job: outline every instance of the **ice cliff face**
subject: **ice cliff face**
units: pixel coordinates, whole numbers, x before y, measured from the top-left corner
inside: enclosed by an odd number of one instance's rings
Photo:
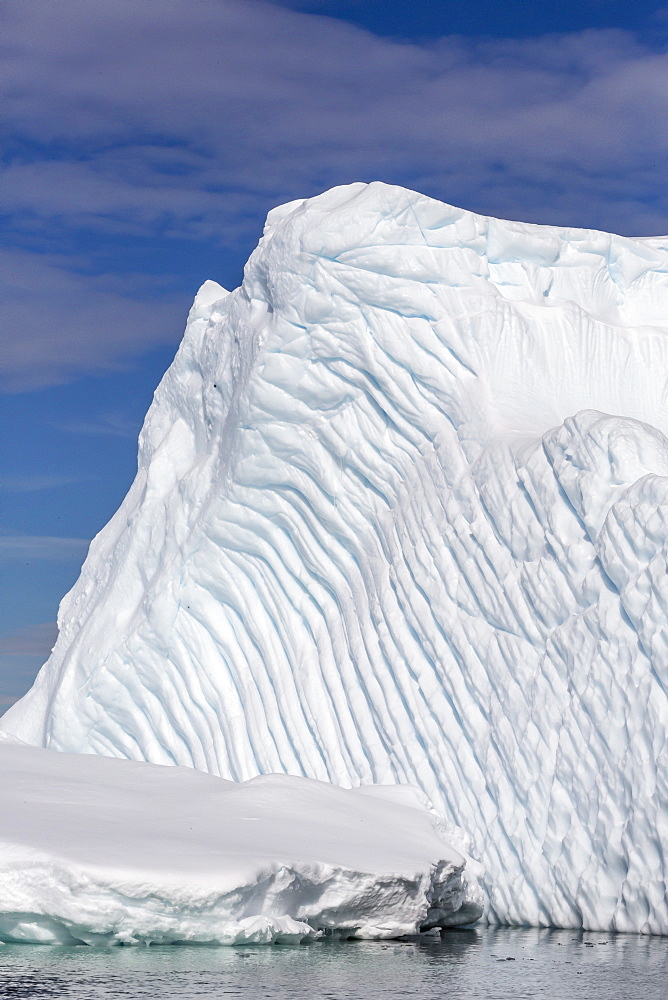
[[[487,870],[488,915],[493,920],[667,933],[668,639],[668,258],[666,242],[511,223],[479,217],[398,188],[358,184],[274,210],[240,288],[230,294],[208,281],[196,299],[180,351],[155,394],[141,437],[138,476],[121,508],[93,543],[79,581],[60,606],[60,639],[31,692],[6,715],[1,725],[21,738],[53,748],[188,765],[239,780],[276,770],[340,783],[411,782],[420,786],[449,820],[469,831]]]

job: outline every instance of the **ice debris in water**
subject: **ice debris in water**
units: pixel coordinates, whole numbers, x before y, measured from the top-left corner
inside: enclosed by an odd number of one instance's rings
[[[449,823],[468,831],[485,866],[486,914],[490,921],[666,933],[668,586],[668,422],[667,241],[487,219],[393,186],[352,184],[270,212],[264,237],[247,264],[243,285],[231,293],[208,281],[196,298],[177,357],[158,388],[140,437],[138,476],[118,512],[93,542],[79,580],[60,607],[60,639],[32,689],[1,721],[6,731],[48,748],[186,765],[239,781],[275,771],[342,784],[411,783],[420,787]]]

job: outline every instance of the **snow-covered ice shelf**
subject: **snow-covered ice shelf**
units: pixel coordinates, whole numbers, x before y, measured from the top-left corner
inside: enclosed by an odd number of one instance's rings
[[[411,783],[419,786],[448,820],[474,835],[473,855],[485,859],[486,916],[504,922],[668,933],[666,882],[668,726],[668,242],[527,225],[483,218],[395,187],[358,184],[274,210],[240,288],[231,293],[208,281],[196,299],[180,351],[157,391],[141,435],[138,476],[118,513],[93,542],[80,579],[60,608],[60,638],[34,689],[1,720],[7,731],[44,747],[187,765],[240,781],[275,771],[344,784]]]
[[[302,778],[274,774],[238,784],[192,770],[83,755],[62,754],[25,745],[0,734],[0,941],[91,944],[196,942],[222,944],[296,942],[324,933],[371,938],[395,937],[433,928],[472,922],[481,914],[482,895],[465,857],[443,839],[438,818],[424,806],[416,789],[376,788],[348,790]]]

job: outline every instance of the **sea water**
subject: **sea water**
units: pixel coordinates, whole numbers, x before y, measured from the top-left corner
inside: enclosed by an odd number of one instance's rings
[[[219,948],[181,946],[103,948],[0,945],[0,997],[39,1000],[173,1000],[236,998],[249,1000],[433,1000],[441,998],[488,1000],[664,1000],[668,993],[668,942],[666,938],[528,929],[497,929],[479,928],[411,942],[317,942],[309,945]]]

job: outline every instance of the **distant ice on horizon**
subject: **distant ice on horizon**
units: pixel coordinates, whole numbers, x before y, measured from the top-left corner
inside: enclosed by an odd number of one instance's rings
[[[470,833],[485,870],[486,917],[502,923],[668,933],[666,862],[668,838],[668,240],[514,223],[478,216],[395,186],[352,184],[275,210],[235,292],[206,281],[195,301],[178,355],[158,388],[141,434],[137,477],[118,513],[93,542],[79,580],[60,606],[58,643],[31,691],[0,720],[0,727],[29,742],[57,750],[185,765],[238,781],[278,771],[339,784],[410,783],[419,786],[447,821]]]

